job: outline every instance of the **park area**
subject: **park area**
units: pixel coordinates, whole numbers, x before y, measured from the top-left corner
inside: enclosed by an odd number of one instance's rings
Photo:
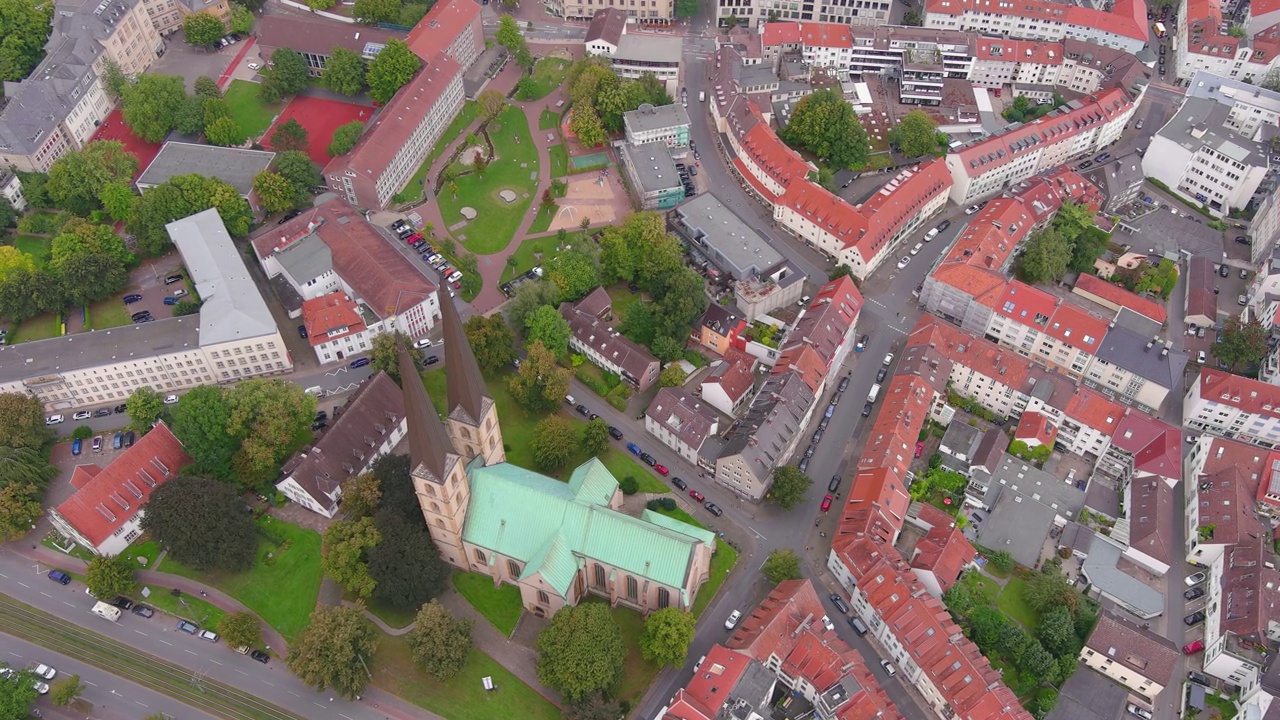
[[[338,127],[354,121],[368,121],[372,108],[358,104],[308,96],[296,96],[288,104],[276,119],[272,129],[291,119],[295,120],[307,131],[308,153],[312,161],[324,168],[330,159],[327,149]],[[269,140],[272,133],[268,132],[262,144],[271,150]]]
[[[259,97],[260,84],[238,79],[232,81],[223,94],[232,117],[247,136],[254,139],[259,137],[271,126],[273,118],[283,109],[282,103],[268,104]]]

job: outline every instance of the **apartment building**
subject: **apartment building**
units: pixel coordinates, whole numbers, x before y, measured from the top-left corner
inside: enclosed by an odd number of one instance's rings
[[[576,303],[563,302],[558,309],[569,325],[570,333],[569,343],[573,350],[586,356],[589,361],[606,371],[613,373],[640,392],[647,390],[657,381],[662,365],[647,349],[625,337],[601,320],[601,313],[587,310],[585,302],[593,296],[589,295]]]
[[[371,346],[373,336],[383,332],[401,332],[413,338],[429,333],[441,315],[437,289],[401,252],[357,211],[339,198],[333,198],[282,225],[266,228],[251,240],[257,259],[291,317],[301,316],[308,331],[308,341],[322,364],[336,362]]]
[[[1149,30],[1145,16],[1146,4],[1140,0],[1118,0],[1107,10],[1088,5],[1064,7],[1050,0],[1035,0],[996,7],[982,0],[928,0],[924,6],[924,27],[934,29],[969,31],[983,35],[1030,40],[1056,41],[1071,38],[1120,49],[1132,54],[1144,49],[1149,39]]]
[[[24,212],[27,207],[27,202],[23,193],[22,185],[17,176],[5,169],[0,171],[0,197],[9,202],[12,207],[19,212]]]
[[[777,374],[793,372],[800,373],[816,395],[821,395],[825,386],[840,369],[854,345],[863,299],[852,278],[840,277],[822,286],[778,347],[781,354],[770,373]]]
[[[1174,117],[1153,136],[1142,163],[1144,174],[1160,181],[1186,200],[1204,205],[1217,217],[1223,217],[1248,205],[1266,175],[1268,151],[1265,146],[1231,130],[1227,121],[1237,114],[1235,108],[1208,98],[1188,97]]]
[[[114,106],[101,80],[104,62],[111,59],[125,74],[133,75],[147,71],[165,45],[146,13],[141,0],[105,0],[99,3],[56,5],[52,32],[42,61],[24,81],[4,83],[3,94],[9,101],[0,109],[0,167],[45,172],[67,150],[83,148]]]
[[[276,49],[287,48],[299,53],[304,59],[312,77],[321,76],[334,49],[341,48],[357,53],[367,62],[375,58],[391,39],[405,39],[404,33],[367,25],[357,25],[309,16],[273,14],[262,17],[257,26],[257,40],[262,57],[269,57]]]
[[[406,43],[411,51],[425,63],[433,62],[438,52],[442,52],[454,60],[464,71],[471,67],[485,50],[481,5],[471,0],[442,0],[435,3],[419,23],[410,31]]]
[[[680,39],[667,34],[632,33],[629,29],[643,22],[653,22],[645,17],[645,12],[658,12],[652,11],[623,10],[619,7],[588,10],[590,22],[585,39],[585,47],[588,54],[603,56],[608,58],[615,73],[624,78],[637,78],[647,72],[664,81],[678,78],[681,53]],[[647,0],[655,5],[671,0]],[[663,18],[662,23],[670,18]]]
[[[655,142],[665,143],[668,147],[682,149],[688,147],[690,122],[688,114],[683,106],[676,103],[658,106],[646,104],[635,110],[624,113],[623,118],[627,143],[634,146]]]
[[[785,464],[798,443],[813,411],[816,396],[801,376],[795,372],[769,376],[747,406],[739,419],[725,434],[725,443],[715,463],[715,481],[747,500],[762,499],[771,483],[772,472],[778,465]]]
[[[736,417],[747,403],[751,400],[755,379],[751,369],[754,361],[743,352],[731,352],[729,356],[714,366],[711,372],[702,382],[700,388],[703,400],[728,417]]]
[[[1103,612],[1078,657],[1081,664],[1120,684],[1152,703],[1167,686],[1179,681],[1174,676],[1179,667],[1179,648],[1168,640],[1111,612]]]
[[[212,15],[221,21],[225,26],[229,25],[231,6],[229,0],[143,0],[144,7],[153,26],[162,37],[166,37],[181,29],[185,18],[193,14],[202,12]]]
[[[750,28],[767,28],[771,20],[834,23],[852,26],[877,26],[889,23],[892,3],[886,0],[822,0],[816,3],[799,5],[785,0],[716,0],[716,16],[719,27],[727,27],[730,17],[737,18],[737,24]]]
[[[709,405],[681,388],[664,387],[659,390],[645,413],[645,430],[691,464],[700,465],[700,451],[708,439],[719,432],[719,417]]]
[[[276,152],[241,148],[222,147],[176,141],[165,142],[155,157],[142,172],[134,183],[141,194],[181,175],[196,173],[214,177],[230,185],[256,209],[258,204],[253,182],[256,176],[269,168],[276,156]]]
[[[673,23],[676,19],[674,12],[674,0],[638,0],[629,0],[598,0],[546,0],[545,7],[551,14],[573,21],[588,22],[598,17],[602,7],[610,12],[621,13],[627,22],[639,24],[664,26]]]
[[[1183,405],[1183,422],[1187,428],[1270,448],[1280,446],[1280,386],[1208,368],[1202,368],[1198,376],[1189,385]]]
[[[1220,0],[1185,0],[1176,30],[1174,44],[1177,78],[1188,81],[1196,73],[1204,71],[1224,77],[1250,77],[1265,74],[1265,66],[1259,68],[1250,62],[1254,54],[1247,38],[1238,38],[1228,34],[1232,15],[1223,12]]]
[[[980,37],[978,41],[970,80],[977,85],[999,88],[1005,85],[1013,85],[1014,95],[1024,94],[1018,86],[1037,86],[1058,88],[1083,95],[1093,94],[1114,87],[1123,88],[1136,95],[1148,78],[1149,70],[1132,54],[1124,50],[1072,38],[1054,41]]]
[[[672,149],[665,142],[658,141],[637,145],[624,145],[619,148],[622,168],[629,182],[627,188],[634,201],[644,210],[663,210],[672,208],[686,199],[686,191],[672,155]]]
[[[1096,153],[1117,140],[1134,113],[1136,104],[1124,89],[1113,88],[1068,104],[1005,134],[974,142],[946,156],[946,162],[952,176],[951,199],[962,205],[1010,187],[1041,172]]]
[[[1108,320],[1088,313],[1044,291],[1016,280],[1009,283],[995,304],[985,337],[1010,347],[1021,354],[1065,373],[1076,380],[1082,377],[1090,360],[1097,352],[1108,329]]]

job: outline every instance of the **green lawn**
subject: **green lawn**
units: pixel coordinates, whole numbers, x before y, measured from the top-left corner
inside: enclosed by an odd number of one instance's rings
[[[1037,625],[1037,616],[1026,604],[1025,600],[1026,582],[1020,578],[1015,576],[1009,579],[996,601],[997,607],[1008,616],[1022,625],[1029,632],[1034,631]]]
[[[168,558],[161,564],[160,571],[202,581],[231,595],[257,614],[290,641],[308,624],[310,614],[314,610],[321,580],[320,560],[321,538],[318,533],[268,517],[259,520],[260,529],[283,540],[289,547],[279,546],[265,537],[260,545],[254,567],[245,572],[234,574],[199,572],[187,568]]]
[[[442,229],[453,233],[467,249],[477,254],[492,254],[505,248],[517,231],[537,191],[538,164],[536,147],[533,143],[523,112],[519,107],[511,106],[488,128],[497,156],[483,175],[472,173],[456,179],[457,191],[456,197],[447,183],[438,197],[440,211],[447,227]],[[478,217],[454,232],[447,228],[465,220],[459,211],[463,206],[477,210]],[[516,193],[517,199],[511,204],[499,199],[499,192],[505,189]]]
[[[27,235],[18,235],[13,239],[13,244],[16,249],[32,257],[40,268],[46,266],[51,256],[51,241],[45,238]]]
[[[544,57],[535,63],[529,86],[529,93],[518,93],[519,100],[534,101],[544,98],[561,85],[564,81],[571,63],[563,59],[548,57]]]
[[[654,512],[682,521],[695,527],[705,529],[704,525],[698,521],[690,514],[679,507],[674,508],[676,509],[670,510],[660,508]]]
[[[660,494],[670,492],[668,488],[652,469],[633,460],[627,451],[611,446],[600,458],[603,463],[615,477],[620,480],[629,475],[638,480],[640,493]]]
[[[978,572],[966,572],[961,580],[961,584],[965,585],[985,596],[988,602],[994,604],[1002,589],[1001,585],[996,581]]]
[[[700,616],[715,596],[736,563],[738,558],[738,552],[721,539],[717,541],[716,550],[710,562],[708,580],[700,589],[691,612],[696,616]]]
[[[550,131],[557,130],[560,124],[561,114],[545,108],[540,114],[539,123],[539,129],[543,131]]]
[[[233,81],[223,94],[232,117],[246,134],[251,138],[257,138],[269,128],[272,120],[284,108],[284,103],[269,104],[260,99],[258,95],[260,84],[238,79]]]
[[[523,720],[559,720],[561,713],[557,708],[479,649],[473,648],[461,673],[447,682],[442,682],[423,672],[414,664],[406,638],[383,636],[372,662],[373,684],[380,688],[450,720],[491,720],[495,718],[519,718]],[[492,678],[495,690],[484,691],[482,681],[486,676]]]
[[[415,199],[421,197],[421,189],[432,164],[439,158],[452,142],[456,140],[470,124],[478,118],[481,110],[479,104],[475,101],[466,101],[458,115],[445,130],[438,140],[430,153],[402,192],[409,194]]]
[[[517,587],[504,583],[495,589],[492,579],[482,574],[471,572],[455,572],[452,576],[453,584],[460,594],[497,629],[505,636],[509,637],[514,630],[523,611],[521,595]]]
[[[554,178],[562,177],[568,174],[568,154],[564,145],[553,145],[548,150],[551,167],[551,176]]]
[[[643,293],[631,293],[626,282],[620,282],[607,287],[606,289],[612,301],[612,311],[615,318],[619,320],[626,317],[626,311],[629,306],[635,303],[643,300]]]
[[[52,313],[46,313],[23,321],[9,333],[7,343],[12,344],[47,339],[60,336],[62,332],[62,327],[59,315]]]
[[[91,561],[95,555],[77,543],[71,540],[64,538],[59,542],[55,542],[51,537],[47,536],[41,539],[41,544],[48,548],[62,553],[69,544],[70,548],[69,556],[79,559],[87,563]],[[56,531],[51,534],[57,534]]]
[[[535,218],[530,227],[529,234],[539,234],[547,232],[551,223],[559,209],[557,206],[544,206],[540,204],[536,212]]]
[[[169,588],[157,586],[148,586],[151,591],[150,597],[144,598],[139,594],[135,594],[138,600],[176,617],[187,619],[205,628],[216,628],[219,621],[227,613],[218,607],[196,596],[185,593],[174,597]]]
[[[559,241],[557,235],[553,234],[548,236],[524,239],[513,254],[517,260],[517,264],[514,270],[510,267],[506,268],[502,277],[506,280],[529,271],[554,253]],[[577,237],[578,233],[569,233],[570,242]]]
[[[365,602],[368,610],[392,628],[400,629],[408,626],[414,622],[417,614],[415,610],[405,610],[387,607],[366,598]],[[344,599],[353,601],[357,599],[355,595],[344,594]]]
[[[127,548],[123,554],[127,558],[133,561],[135,566],[140,569],[144,569],[153,567],[160,553],[160,547],[156,541],[149,539],[136,541]],[[138,558],[146,558],[146,564],[137,561]]]
[[[90,329],[97,330],[131,325],[131,318],[127,308],[119,296],[113,296],[90,306],[89,310],[90,322]]]

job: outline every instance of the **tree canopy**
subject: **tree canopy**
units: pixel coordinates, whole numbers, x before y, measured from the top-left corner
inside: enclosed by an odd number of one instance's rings
[[[325,65],[325,70],[319,82],[326,88],[341,95],[352,96],[358,95],[365,89],[366,67],[364,59],[356,52],[340,47],[335,47]],[[358,5],[369,0],[357,0]]]
[[[289,48],[279,48],[272,52],[270,67],[262,71],[263,79],[260,85],[259,95],[265,101],[271,103],[277,102],[285,97],[298,94],[308,86],[310,79],[309,68],[300,54]]]
[[[272,149],[278,152],[292,150],[305,151],[309,146],[307,130],[295,119],[291,118],[280,124],[271,134],[269,142]]]
[[[184,40],[189,44],[207,48],[213,47],[227,32],[223,22],[212,14],[205,12],[198,12],[187,16],[184,20],[183,25]]]
[[[384,493],[383,508],[374,517],[374,524],[383,540],[367,551],[369,571],[375,583],[372,600],[380,605],[401,610],[410,610],[418,607],[441,594],[448,586],[450,569],[442,558],[425,525],[416,498],[400,503],[399,507],[391,507]],[[406,463],[405,484],[408,484]]]
[[[32,671],[23,669],[17,669],[8,677],[0,677],[0,720],[24,720],[29,717],[30,711],[38,696],[35,683],[37,679]]]
[[[98,556],[92,557],[86,568],[85,581],[91,594],[97,598],[110,601],[114,597],[128,593],[134,586],[136,563],[125,555],[107,556]]]
[[[297,195],[296,187],[290,181],[279,174],[268,170],[262,170],[254,177],[253,186],[258,195],[264,210],[268,213],[282,212],[296,207]]]
[[[335,131],[327,150],[330,157],[341,155],[351,150],[359,140],[364,128],[364,121],[357,120],[339,126]]]
[[[26,448],[38,449],[53,435],[45,424],[43,404],[38,397],[16,393],[0,393],[0,447],[18,449]]]
[[[367,551],[378,544],[382,540],[371,518],[367,517],[357,520],[343,520],[332,523],[325,531],[323,537],[321,566],[324,574],[340,585],[347,591],[363,598],[368,598],[372,593],[376,584],[369,572],[366,556]]]
[[[141,522],[142,531],[149,533],[178,562],[195,570],[242,571],[252,566],[258,544],[257,528],[238,493],[232,485],[202,476],[181,475],[160,485],[152,491]]]
[[[798,579],[803,577],[801,561],[794,551],[787,549],[780,549],[771,552],[762,566],[761,571],[770,582],[777,584],[787,580]]]
[[[498,314],[487,316],[475,315],[467,320],[464,327],[470,346],[480,368],[485,375],[493,376],[509,368],[517,357],[514,334],[506,321]]]
[[[369,95],[376,103],[387,104],[401,87],[411,80],[421,67],[421,63],[417,56],[412,53],[404,42],[398,39],[391,39],[369,65],[366,78],[369,88]]]
[[[776,468],[774,472],[774,479],[770,491],[771,500],[786,510],[790,510],[800,503],[808,489],[813,483],[812,479],[794,466],[784,465]]]
[[[16,82],[25,79],[45,55],[44,48],[51,34],[54,3],[49,1],[17,0],[0,0],[0,81]]]
[[[149,386],[140,386],[132,392],[126,402],[126,410],[130,418],[130,425],[140,433],[144,434],[150,430],[165,412],[165,407],[162,396]]]
[[[210,144],[223,147],[238,147],[244,145],[247,141],[247,135],[237,122],[232,117],[219,117],[215,119],[205,127],[205,138]]]
[[[564,468],[579,447],[577,423],[557,415],[550,415],[537,423],[534,428],[531,440],[534,462],[538,469],[545,471],[555,471]]]
[[[620,628],[613,619],[607,604],[593,602],[563,608],[554,615],[548,625],[539,633],[535,646],[538,652],[537,673],[540,680],[548,687],[559,692],[571,703],[598,691],[612,689],[620,679],[627,654]]]
[[[274,480],[278,468],[295,448],[295,438],[313,422],[316,410],[316,399],[304,392],[302,386],[276,378],[256,378],[239,382],[228,396],[229,413],[226,430],[240,439],[240,447],[233,460],[233,465],[241,482],[251,488],[258,488]]]
[[[608,424],[601,418],[596,418],[589,421],[583,429],[580,446],[589,456],[599,456],[608,450],[610,437]]]
[[[456,619],[435,599],[421,606],[415,619],[415,624],[406,639],[416,664],[438,680],[448,680],[458,675],[464,667],[472,647],[471,633],[473,621],[466,619]]]
[[[560,405],[568,391],[571,376],[569,370],[559,366],[553,353],[538,341],[534,341],[527,347],[527,356],[516,373],[509,380],[508,387],[514,399],[528,412],[539,415],[552,411]]]
[[[225,614],[218,622],[217,630],[227,645],[233,648],[242,647],[252,647],[258,645],[262,639],[260,622],[256,616],[250,612],[238,612]]]
[[[295,206],[302,207],[306,205],[313,189],[324,185],[324,181],[320,171],[307,153],[299,150],[287,150],[278,153],[273,164],[273,170],[293,185]]]
[[[370,663],[379,643],[378,630],[363,616],[364,606],[332,606],[320,604],[312,614],[310,623],[290,646],[287,660],[290,670],[310,686],[320,691],[330,687],[343,697],[351,699],[362,693],[368,681],[365,668]]]
[[[165,228],[166,224],[211,208],[216,208],[230,235],[235,239],[247,236],[253,224],[253,214],[247,202],[234,187],[219,179],[189,174],[174,177],[149,190],[137,200],[133,217],[129,223],[129,229],[137,238],[138,248],[149,255],[160,255],[171,246],[171,241]]]
[[[50,167],[46,190],[58,207],[78,215],[85,216],[101,207],[100,193],[107,184],[122,182],[131,183],[139,164],[137,157],[125,150],[123,144],[117,141],[91,141],[79,150],[70,150],[56,160]]]
[[[144,73],[133,82],[125,85],[122,92],[123,119],[137,137],[147,142],[160,143],[175,127],[186,100],[185,80],[181,76]]]
[[[653,612],[645,619],[644,628],[639,643],[642,654],[645,659],[659,666],[683,667],[687,656],[688,648],[694,637],[695,629],[695,617],[690,613],[675,607],[666,607]]]
[[[567,322],[561,314],[554,306],[544,305],[534,310],[525,320],[525,335],[527,343],[540,342],[549,350],[558,356],[564,354],[568,349],[570,330]]]
[[[905,115],[889,133],[888,139],[890,143],[898,148],[899,152],[908,157],[917,157],[936,154],[945,148],[945,136],[940,140],[936,121],[922,110],[913,110]]]
[[[1072,256],[1072,244],[1054,226],[1035,231],[1025,244],[1017,265],[1017,272],[1020,277],[1028,282],[1053,282],[1065,273]]]
[[[1215,343],[1212,350],[1214,356],[1233,368],[1249,364],[1258,364],[1265,355],[1269,346],[1269,332],[1257,319],[1252,319],[1247,322],[1242,322],[1239,317],[1232,317],[1227,319],[1223,329],[1219,336],[1219,342]]]
[[[811,152],[834,169],[859,169],[866,164],[869,152],[869,140],[865,130],[856,116],[852,106],[836,90],[824,89],[810,94],[797,103],[786,126],[779,135],[788,144]]]

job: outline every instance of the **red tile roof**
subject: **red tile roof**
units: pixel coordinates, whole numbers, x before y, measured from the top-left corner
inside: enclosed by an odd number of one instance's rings
[[[1016,0],[1001,5],[998,10],[999,14],[1031,19],[1038,19],[1060,24],[1068,24],[1098,29],[1125,37],[1144,41],[1148,39],[1145,15],[1147,7],[1143,0],[1118,0],[1109,12],[1082,6],[1064,5],[1048,0]],[[997,11],[988,0],[926,0],[925,12],[960,16],[966,12],[989,13]]]
[[[855,244],[864,262],[871,263],[878,254],[888,249],[890,243],[904,226],[918,215],[923,207],[940,195],[948,193],[953,181],[944,159],[928,160],[915,169],[906,169],[900,172],[857,208],[866,221],[865,235]]]
[[[1112,438],[1112,444],[1134,457],[1134,470],[1174,481],[1182,479],[1182,437],[1181,430],[1146,414],[1126,409],[1124,415],[1116,425]]]
[[[1065,202],[1069,201],[1084,205],[1094,212],[1101,208],[1106,198],[1098,187],[1075,171],[1065,167],[1058,167],[1022,182],[1011,193],[1022,203],[1037,225],[1046,224],[1055,215]]]
[[[724,363],[713,370],[711,374],[703,383],[714,383],[720,385],[730,400],[735,402],[752,388],[754,381],[754,377],[750,369],[754,359],[744,353],[740,354],[730,352],[737,357],[731,359],[727,355]]]
[[[996,313],[1042,331],[1048,326],[1050,318],[1055,311],[1058,301],[1055,296],[1019,281],[1013,280],[1008,283],[1004,292],[992,306]]]
[[[812,169],[796,151],[785,145],[763,120],[762,116],[740,139],[740,146],[758,168],[784,187],[794,184],[798,186],[808,186],[807,175]],[[745,103],[749,106],[748,111],[753,115],[760,116],[760,112],[754,103]]]
[[[1043,332],[1061,342],[1095,355],[1109,327],[1109,321],[1091,314],[1071,304],[1062,302],[1054,312],[1047,326],[1043,328]]]
[[[1186,0],[1184,13],[1181,20],[1186,24],[1187,49],[1189,53],[1215,57],[1234,58],[1242,40],[1222,32],[1224,16],[1219,0]]]
[[[1199,394],[1205,400],[1237,408],[1244,412],[1272,418],[1280,417],[1280,386],[1209,368],[1202,368],[1199,380],[1200,385]]]
[[[596,40],[602,40],[616,46],[620,41],[626,30],[627,18],[626,11],[619,8],[609,8],[596,11],[589,24],[584,42],[590,43]]]
[[[666,717],[682,720],[709,720],[716,717],[752,660],[750,655],[733,651],[717,643],[708,652],[699,669],[686,687],[678,691],[669,708]]]
[[[1271,506],[1275,508],[1280,508],[1280,451],[1271,451],[1266,457],[1256,495],[1257,501]],[[1276,532],[1280,532],[1279,525]]]
[[[1125,407],[1115,402],[1098,392],[1086,387],[1081,387],[1070,399],[1063,410],[1065,415],[1080,424],[1110,435],[1126,411]]]
[[[1164,564],[1172,563],[1175,545],[1172,539],[1173,526],[1179,516],[1175,512],[1172,488],[1161,478],[1153,476],[1134,477],[1128,485],[1128,499],[1127,514],[1130,520],[1129,537],[1129,546]]]
[[[848,333],[852,333],[864,301],[852,278],[845,276],[824,284],[808,307],[805,314],[790,333],[781,349],[781,355],[772,372],[778,374],[794,369],[802,373],[807,383],[816,392],[844,342]]]
[[[172,478],[193,460],[162,420],[104,469],[88,469],[95,466],[78,466],[73,472],[72,485],[79,489],[57,507],[56,512],[95,546],[100,545],[145,506],[154,488]]]
[[[842,246],[847,247],[858,242],[867,229],[867,221],[854,207],[819,185],[808,182],[795,182],[790,185],[778,202],[821,228],[825,232],[833,236]]]
[[[942,592],[946,592],[958,579],[963,569],[972,563],[976,557],[977,552],[950,515],[927,503],[921,505],[918,518],[931,526],[927,534],[916,543],[914,556],[910,563],[912,568],[932,572],[936,577]]]
[[[1057,427],[1043,414],[1033,411],[1026,411],[1021,416],[1015,434],[1015,439],[1024,442],[1033,447],[1037,445],[1051,446],[1057,434]]]
[[[1009,39],[980,37],[977,42],[975,56],[979,60],[999,62],[1009,62],[1057,65],[1063,62],[1063,50],[1061,42]]]
[[[438,54],[446,51],[465,30],[474,22],[478,22],[482,11],[482,6],[473,0],[438,0],[410,32],[406,41],[410,50],[425,62],[434,62]]]
[[[278,48],[286,47],[299,53],[329,56],[336,46],[361,54],[369,43],[385,43],[392,39],[404,39],[404,33],[363,25],[356,25],[319,18],[293,14],[268,14],[261,18],[256,27],[257,42],[266,52]]]
[[[313,347],[354,334],[364,331],[366,326],[355,302],[341,292],[334,292],[323,296],[304,301],[302,307],[302,316],[307,330],[309,343]],[[345,328],[344,332],[334,335],[328,334],[341,328]]]
[[[1074,289],[1101,299],[1109,306],[1122,307],[1162,324],[1167,320],[1167,312],[1161,304],[1135,294],[1120,286],[1106,281],[1094,275],[1083,273],[1078,278]]]
[[[800,24],[800,38],[803,45],[809,47],[842,48],[852,48],[853,44],[851,28],[843,23],[827,22],[809,22]]]
[[[1214,437],[1204,455],[1204,463],[1197,476],[1189,479],[1196,484],[1199,503],[1198,516],[1200,526],[1214,525],[1212,543],[1217,544],[1233,544],[1244,542],[1251,533],[1256,534],[1259,523],[1255,502],[1271,485],[1274,472],[1270,461],[1271,452],[1250,444]]]
[[[801,40],[801,29],[802,23],[796,22],[774,22],[763,25],[762,44],[767,47],[783,44],[798,44]]]

